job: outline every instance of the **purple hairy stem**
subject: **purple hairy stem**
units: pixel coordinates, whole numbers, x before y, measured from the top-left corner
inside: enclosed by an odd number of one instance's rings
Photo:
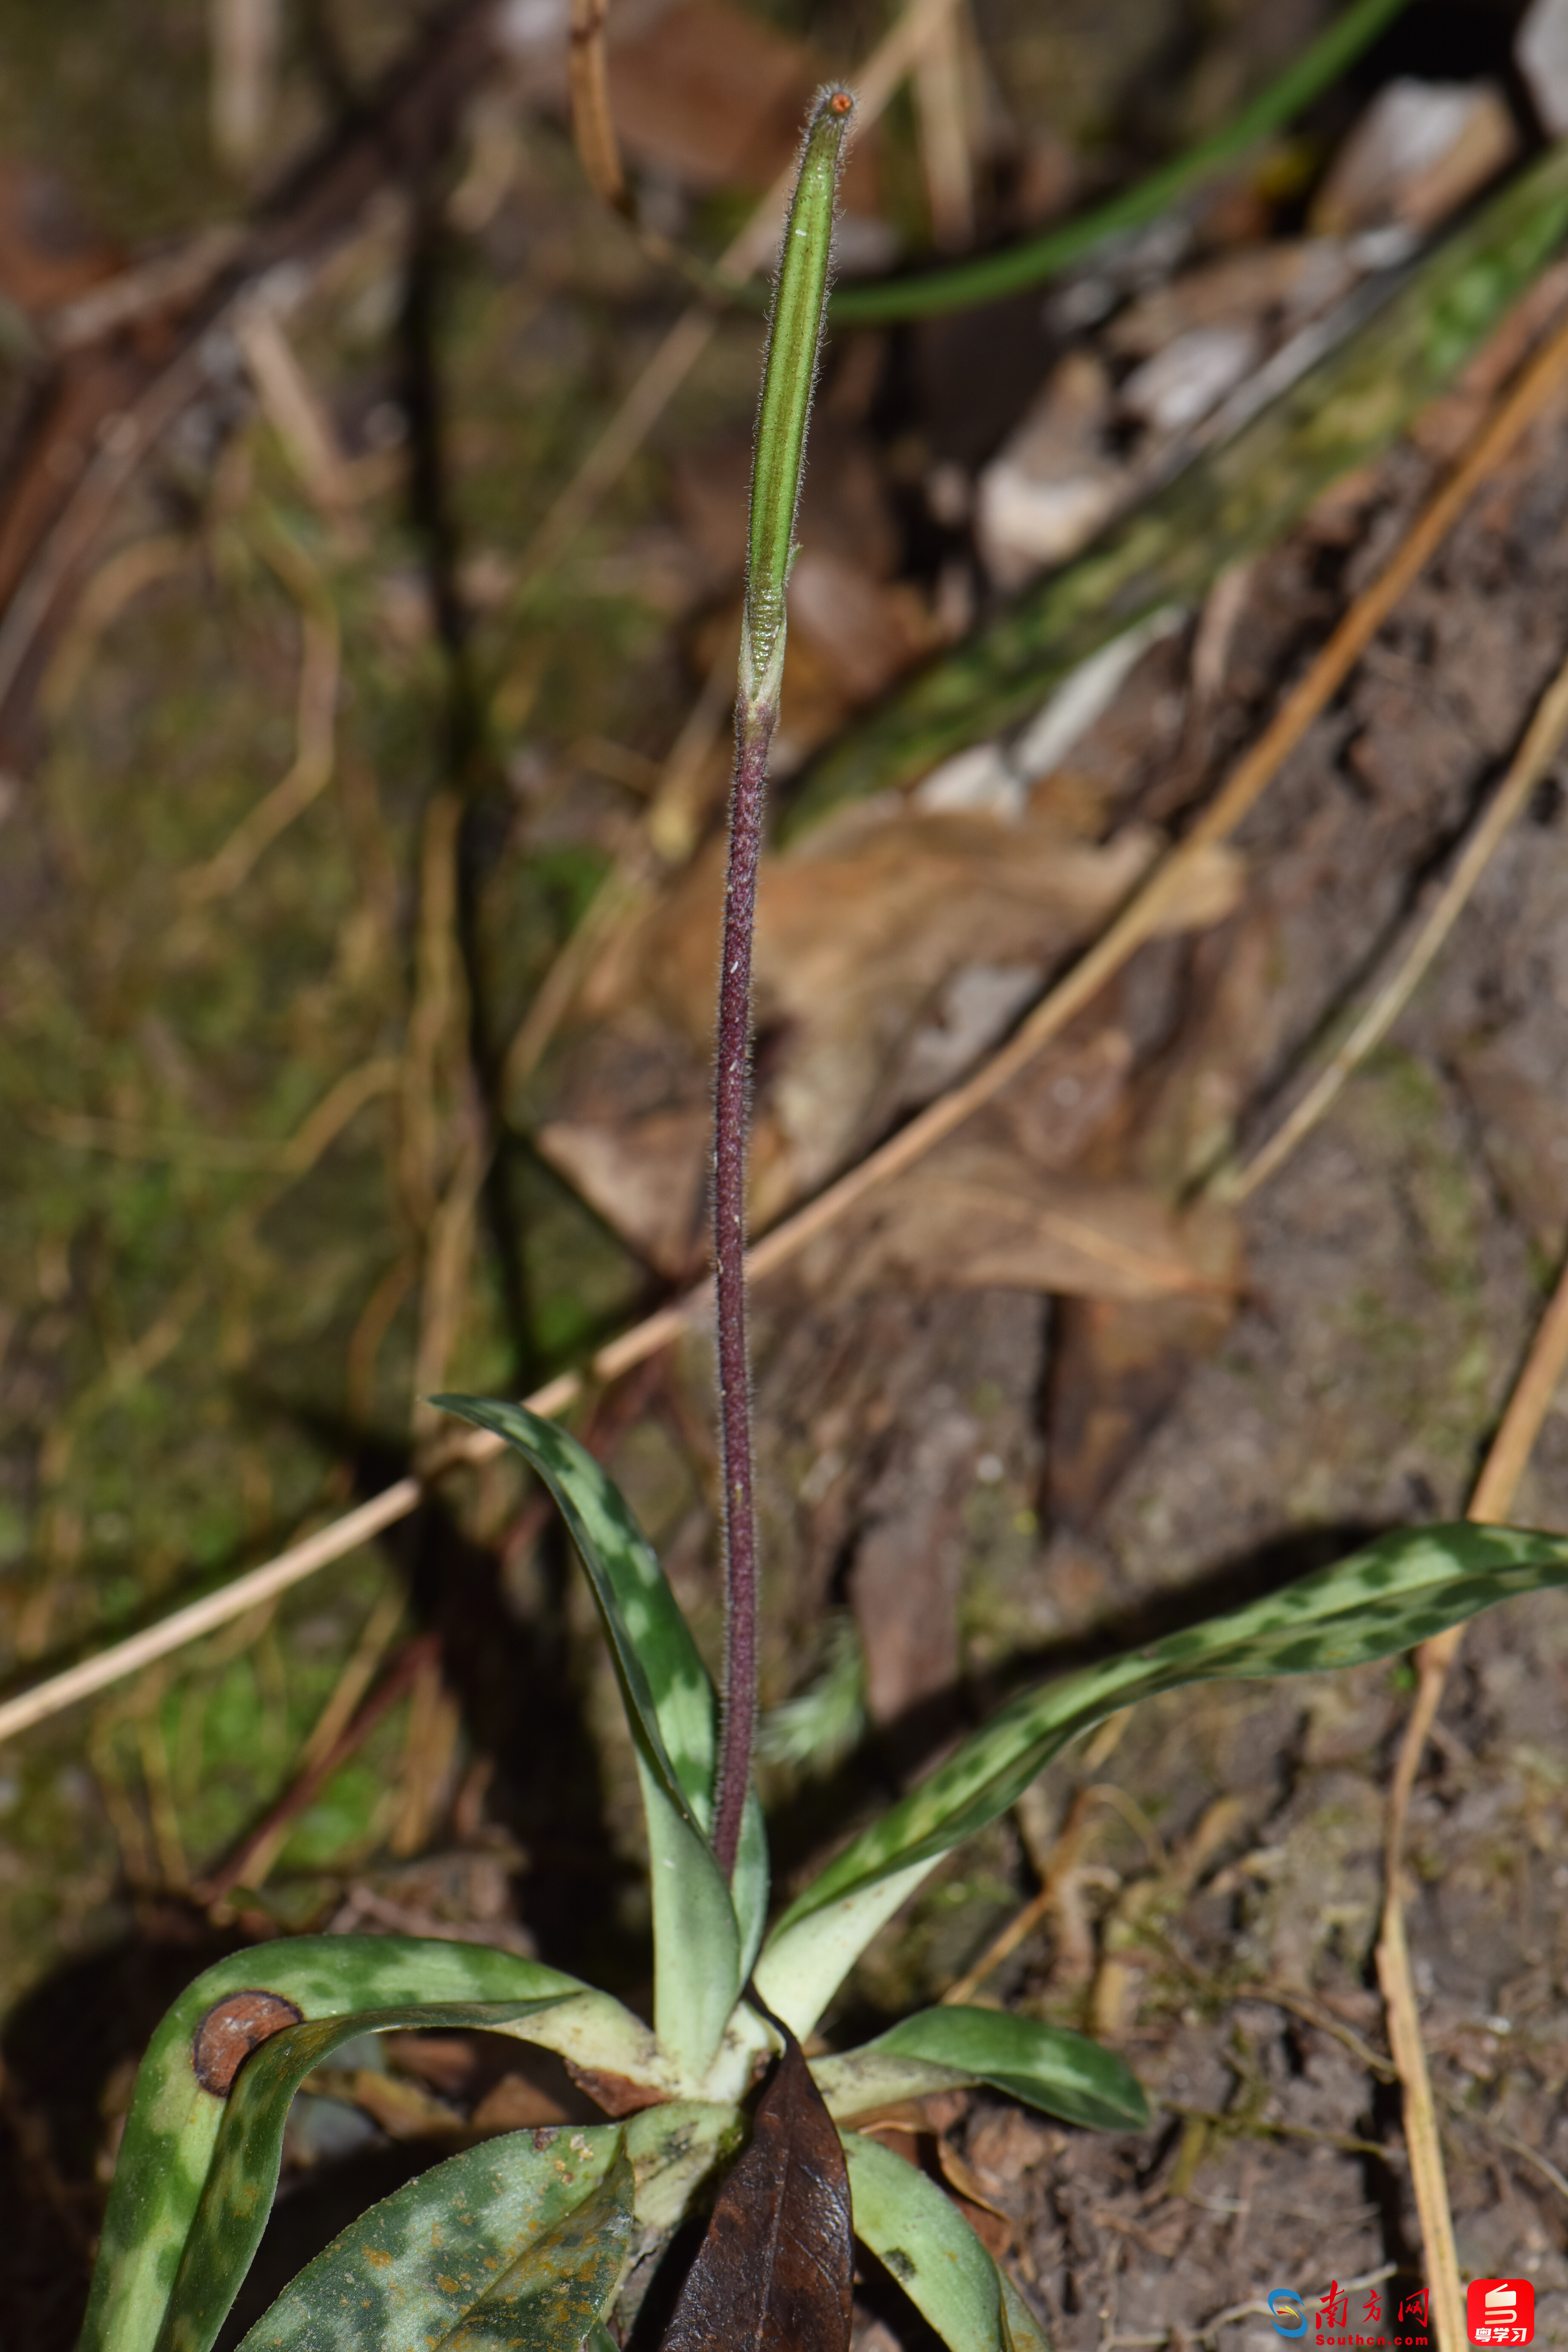
[[[768,750],[777,713],[773,702],[742,702],[736,711],[736,741],[719,1006],[715,1105],[714,1240],[726,1572],[726,1642],[713,1839],[715,1853],[726,1879],[733,1873],[749,1784],[757,1698],[757,1562],[745,1276],[747,1167],[751,1084],[752,958],[757,871],[763,825]]]

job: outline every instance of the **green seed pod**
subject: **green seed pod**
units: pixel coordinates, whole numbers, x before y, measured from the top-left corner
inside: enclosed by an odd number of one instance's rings
[[[856,104],[849,90],[832,87],[821,92],[807,125],[797,181],[790,206],[776,278],[756,435],[750,523],[748,575],[741,670],[742,700],[776,700],[784,643],[785,601],[808,421],[827,295],[836,195],[845,133]]]

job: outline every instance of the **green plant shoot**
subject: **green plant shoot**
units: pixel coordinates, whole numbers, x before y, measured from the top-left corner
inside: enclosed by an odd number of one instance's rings
[[[752,1034],[752,956],[757,869],[764,824],[768,751],[778,712],[786,635],[786,593],[830,269],[833,224],[844,140],[855,103],[848,90],[832,88],[820,94],[808,125],[782,246],[757,422],[749,530],[748,570],[740,651],[729,856],[718,1012],[714,1123],[714,1245],[726,1569],[726,1643],[714,1847],[725,1876],[734,1868],[750,1774],[756,1711],[756,1556],[745,1288],[746,1182]]]

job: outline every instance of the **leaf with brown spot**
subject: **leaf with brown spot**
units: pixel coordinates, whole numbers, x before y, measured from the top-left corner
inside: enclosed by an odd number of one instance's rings
[[[786,2032],[784,2052],[756,2108],[752,2142],[723,2182],[705,2239],[688,2275],[663,2344],[663,2352],[845,2352],[850,2338],[853,2266],[849,2180],[842,2145],[796,2040]]]

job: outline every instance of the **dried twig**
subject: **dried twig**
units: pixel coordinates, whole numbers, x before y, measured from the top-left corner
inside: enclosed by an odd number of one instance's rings
[[[913,80],[923,171],[932,240],[939,250],[951,253],[965,250],[973,242],[975,220],[964,37],[968,29],[957,4],[942,16],[916,63]]]
[[[356,1752],[395,1704],[410,1692],[438,1657],[440,1637],[431,1633],[408,1643],[374,1691],[338,1734],[309,1760],[289,1788],[224,1864],[194,1889],[203,1905],[218,1906],[237,1887],[261,1885],[293,1826],[343,1763]]]
[[[1465,2352],[1467,2341],[1463,2298],[1431,2082],[1423,2044],[1405,1927],[1404,1833],[1410,1794],[1464,1629],[1457,1625],[1417,1650],[1418,1686],[1390,1790],[1385,1845],[1386,1892],[1376,1961],[1386,2010],[1390,2043],[1402,2084],[1413,2186],[1422,2232],[1438,2352]],[[1506,1518],[1535,1440],[1568,1360],[1568,1271],[1564,1268],[1474,1489],[1467,1517],[1485,1524]]]
[[[274,106],[281,26],[279,0],[210,0],[211,73],[211,127],[215,150],[224,164],[241,172],[249,170],[262,156]]]
[[[624,214],[630,210],[629,197],[609,102],[605,33],[608,0],[572,0],[569,53],[569,81],[574,137],[584,174],[597,195],[613,210]]]
[[[265,414],[299,478],[328,522],[338,547],[345,553],[362,553],[369,542],[360,517],[354,512],[346,461],[331,415],[312,386],[288,336],[275,301],[256,298],[236,307],[234,332]]]
[[[335,610],[318,580],[310,602],[300,604],[301,660],[297,707],[296,756],[287,773],[247,813],[219,849],[184,879],[179,895],[189,909],[231,896],[244,883],[265,851],[317,800],[331,780],[335,764],[335,727],[342,671],[341,632]]]
[[[161,532],[140,538],[116,550],[95,572],[50,662],[40,689],[40,706],[50,719],[60,718],[69,709],[88,672],[99,641],[143,589],[179,572],[194,554],[194,541],[175,532]]]
[[[1219,1199],[1235,1202],[1247,1199],[1274,1173],[1331,1106],[1352,1074],[1385,1036],[1415,992],[1474,891],[1497,849],[1555,760],[1568,730],[1568,661],[1564,661],[1539,702],[1523,740],[1505,776],[1471,833],[1450,877],[1408,950],[1321,1074],[1267,1142],[1241,1167],[1221,1174],[1211,1188]]]
[[[115,274],[37,320],[40,339],[47,350],[63,357],[150,319],[155,319],[199,299],[244,249],[246,230],[233,223],[217,225],[195,233],[187,242]]]
[[[728,634],[699,694],[658,774],[643,820],[604,878],[541,982],[506,1054],[499,1094],[502,1103],[511,1103],[535,1070],[608,942],[638,905],[654,877],[687,860],[700,839],[702,816],[699,787],[733,700],[735,644]]]
[[[71,594],[123,490],[163,433],[206,386],[214,331],[233,322],[237,309],[278,264],[318,257],[358,222],[367,201],[389,178],[409,171],[444,143],[462,105],[494,61],[497,0],[450,0],[392,68],[374,98],[284,180],[245,231],[207,240],[98,287],[42,323],[46,339],[66,360],[58,382],[68,391],[74,381],[68,362],[132,320],[158,319],[162,304],[170,331],[119,345],[123,364],[79,385],[76,434],[94,453],[65,490],[28,499],[40,467],[48,470],[51,403],[40,404],[38,432],[13,467],[13,495],[0,516],[8,535],[6,584],[14,583],[0,625],[0,717],[32,671],[45,631]]]
[[[1037,1893],[995,1936],[978,1958],[942,1995],[943,2004],[963,2005],[971,2001],[988,1979],[1036,1930],[1059,1898],[1062,1881],[1076,1864],[1084,1842],[1096,1790],[1081,1789],[1075,1797]]]

